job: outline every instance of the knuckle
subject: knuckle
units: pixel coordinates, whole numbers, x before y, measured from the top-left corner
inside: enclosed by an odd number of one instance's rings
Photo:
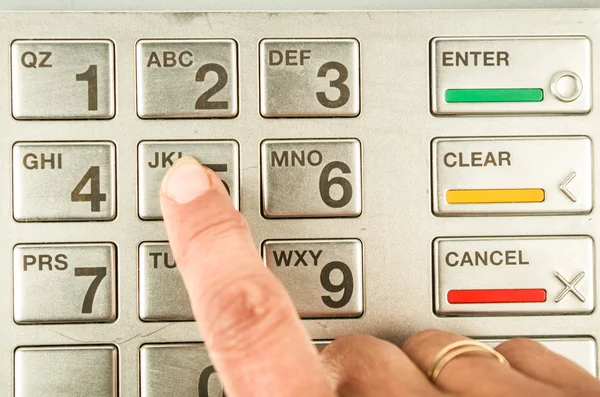
[[[519,353],[521,354],[535,348],[539,348],[540,347],[539,343],[531,339],[527,338],[514,338],[500,344],[496,348],[497,351],[503,354]]]
[[[213,349],[220,354],[239,354],[248,348],[255,348],[268,343],[281,336],[282,327],[295,320],[295,315],[288,297],[268,278],[261,274],[256,274],[244,277],[240,277],[225,283],[215,283],[201,296],[202,308],[205,314],[205,331]]]
[[[412,350],[415,349],[415,346],[420,346],[424,344],[427,344],[430,340],[434,339],[438,339],[444,335],[444,332],[436,329],[428,329],[419,332],[408,338],[403,345],[402,349]]]

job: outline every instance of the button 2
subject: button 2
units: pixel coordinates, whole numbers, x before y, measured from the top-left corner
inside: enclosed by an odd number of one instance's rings
[[[296,217],[300,218],[321,217],[350,217],[359,216],[362,211],[361,162],[361,146],[357,139],[336,139],[334,140],[300,140],[264,141],[261,146],[262,172],[263,215],[268,218],[281,218]]]
[[[266,39],[260,43],[260,79],[261,113],[264,117],[353,117],[358,115],[360,111],[359,43],[354,39]]]
[[[262,251],[264,263],[283,283],[293,300],[299,315],[304,318],[360,317],[363,312],[363,282],[362,243],[355,239],[341,239],[339,240],[306,240],[266,241],[263,245]]]
[[[588,236],[556,237],[450,238],[441,238],[434,241],[434,269],[437,291],[435,299],[435,312],[441,315],[512,315],[589,314],[595,309],[594,264],[594,242]]]
[[[142,141],[138,147],[138,160],[139,216],[145,220],[161,220],[162,216],[158,194],[161,182],[168,168],[178,159],[184,156],[191,156],[197,159],[205,166],[212,169],[222,180],[230,195],[235,208],[239,210],[239,144],[234,141]]]
[[[12,94],[12,106],[13,116],[17,119],[107,119],[115,116],[114,69],[114,44],[108,40],[15,40],[11,46]]]
[[[137,43],[137,103],[138,115],[142,118],[201,118],[234,117],[238,114],[237,45],[234,40],[220,39],[214,40],[142,40]]]
[[[15,246],[13,254],[14,282],[14,321],[21,324],[40,323],[72,323],[107,322],[114,321],[117,315],[116,294],[116,247],[112,244],[23,244]]]
[[[19,142],[13,146],[13,206],[14,218],[18,221],[64,221],[113,220],[116,215],[116,174],[115,145],[110,142]]]

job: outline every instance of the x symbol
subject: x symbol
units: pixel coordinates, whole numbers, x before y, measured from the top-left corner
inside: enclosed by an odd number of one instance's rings
[[[582,302],[585,302],[585,297],[575,288],[578,283],[585,277],[585,273],[583,272],[580,273],[570,282],[561,275],[561,274],[557,272],[553,275],[565,286],[565,289],[556,297],[555,302],[558,303],[564,298],[571,292]]]

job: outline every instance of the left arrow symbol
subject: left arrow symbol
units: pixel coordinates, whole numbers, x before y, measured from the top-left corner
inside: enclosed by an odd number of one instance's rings
[[[567,188],[567,186],[576,176],[576,172],[572,172],[560,185],[559,187],[562,192],[573,202],[577,202],[577,199],[573,193]]]

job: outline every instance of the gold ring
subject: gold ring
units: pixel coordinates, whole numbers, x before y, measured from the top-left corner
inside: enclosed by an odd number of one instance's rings
[[[491,355],[497,359],[502,364],[510,368],[510,364],[506,358],[495,350],[485,344],[472,340],[461,340],[447,346],[443,349],[435,356],[430,365],[427,372],[427,376],[432,383],[435,383],[443,368],[452,360],[460,355],[473,352],[486,353]]]

